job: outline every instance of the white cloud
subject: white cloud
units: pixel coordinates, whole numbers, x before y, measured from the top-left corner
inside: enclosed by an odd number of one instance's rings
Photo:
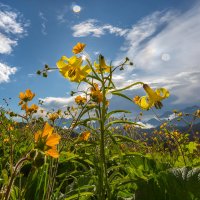
[[[55,109],[62,109],[68,107],[66,106],[71,106],[74,102],[74,100],[75,96],[71,96],[73,97],[52,97],[40,98],[41,101],[43,101],[43,103],[42,107],[46,108]]]
[[[17,45],[17,41],[14,40],[9,38],[3,34],[0,33],[0,54],[10,54],[12,51],[13,47]]]
[[[18,14],[14,12],[10,11],[2,11],[4,10],[0,11],[0,29],[5,31],[6,33],[19,34],[23,33],[24,32],[23,25],[19,22],[18,21]]]
[[[17,44],[18,39],[26,34],[25,26],[26,28],[29,24],[30,23],[26,20],[24,20],[23,16],[18,12],[12,10],[10,7],[0,3],[0,54],[9,54],[12,52],[14,45],[15,47],[18,43]]]
[[[23,16],[18,12],[13,10],[8,6],[0,3],[0,54],[9,54],[13,51],[13,47],[17,45],[18,43],[18,39],[25,35],[26,33],[25,26],[26,28],[29,24],[28,20],[24,20]],[[16,73],[17,69],[16,67],[11,67],[1,62],[0,63],[0,83],[5,82],[9,82],[10,80],[10,76]]]
[[[156,127],[148,123],[138,122],[136,123],[140,125],[141,125],[141,129],[149,129],[154,128]],[[140,126],[139,125],[139,127],[140,127]]]
[[[16,73],[17,69],[16,67],[12,67],[5,65],[7,64],[0,63],[0,83],[5,82],[9,82],[10,80],[10,76]]]
[[[83,37],[91,35],[91,36],[95,37],[99,37],[106,34],[108,31],[110,34],[114,34],[118,36],[122,36],[125,35],[128,30],[129,29],[124,29],[117,27],[115,27],[109,24],[99,25],[99,23],[97,20],[93,19],[89,19],[73,26],[72,28],[73,32],[73,36],[76,37]]]

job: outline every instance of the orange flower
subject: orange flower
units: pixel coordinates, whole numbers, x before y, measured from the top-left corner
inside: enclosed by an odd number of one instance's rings
[[[55,120],[59,118],[59,115],[56,111],[55,113],[51,113],[48,115],[48,119],[54,122]]]
[[[94,101],[99,103],[103,101],[103,95],[100,90],[98,84],[94,83],[94,86],[93,84],[94,87],[91,87],[90,91],[91,89],[91,91],[90,95],[93,100]]]
[[[75,54],[77,54],[83,51],[86,45],[86,44],[78,42],[73,48],[72,52]]]
[[[78,105],[82,105],[85,104],[86,100],[86,98],[79,95],[79,97],[78,95],[75,99],[75,101]]]
[[[28,103],[24,103],[23,105],[22,103],[21,109],[26,111],[27,115],[28,114],[36,113],[38,109],[38,106],[36,104],[32,104],[29,108],[27,104]]]
[[[23,93],[24,92],[20,92],[19,97],[22,101],[26,102],[30,101],[34,98],[35,94],[33,93],[32,92],[30,89],[28,89]],[[21,101],[20,102],[21,104]]]
[[[87,141],[89,138],[91,133],[89,131],[85,131],[84,133],[83,131],[80,137],[80,140],[83,141]]]
[[[44,127],[43,131],[37,131],[35,134],[35,139],[36,147],[41,150],[45,152],[45,154],[50,156],[54,158],[58,158],[59,157],[59,153],[56,148],[56,145],[58,145],[61,138],[58,134],[54,133],[53,134],[54,128],[47,123],[46,123]]]

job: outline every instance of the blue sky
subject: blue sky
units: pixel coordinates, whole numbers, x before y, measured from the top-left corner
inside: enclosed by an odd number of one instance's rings
[[[176,108],[180,109],[186,106],[195,105],[199,105],[200,99],[199,94],[200,63],[199,59],[200,51],[200,1],[192,0],[103,0],[99,1],[95,0],[73,1],[60,0],[56,1],[50,0],[21,0],[16,3],[16,0],[1,0],[0,9],[0,99],[11,97],[10,107],[16,111],[19,91],[24,91],[29,88],[36,93],[36,101],[43,98],[46,108],[58,107],[62,107],[67,104],[71,105],[73,100],[69,95],[70,90],[75,88],[76,84],[70,83],[61,77],[59,73],[50,73],[47,79],[35,75],[35,72],[43,67],[46,63],[54,67],[56,62],[62,55],[72,56],[71,49],[78,42],[82,42],[87,44],[86,52],[90,54],[92,60],[96,58],[98,53],[102,53],[106,57],[108,61],[120,61],[127,56],[134,62],[135,66],[122,72],[117,72],[114,80],[118,86],[124,86],[139,80],[149,83],[153,87],[165,87],[169,89],[171,93],[170,98],[164,102],[165,106],[163,111]],[[111,107],[115,108],[119,106],[138,112],[138,108],[134,105],[128,104],[120,99],[112,99]],[[131,97],[143,93],[142,89],[138,90],[130,90],[126,93]],[[79,5],[82,10],[78,13],[72,12],[75,5]]]

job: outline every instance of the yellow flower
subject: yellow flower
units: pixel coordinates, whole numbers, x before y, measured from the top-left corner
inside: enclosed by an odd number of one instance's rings
[[[45,154],[50,156],[54,158],[58,158],[59,156],[59,154],[56,148],[56,145],[58,145],[61,138],[58,134],[54,133],[53,134],[54,128],[47,123],[46,123],[44,127],[43,131],[37,131],[35,134],[35,141],[37,148],[45,152]]]
[[[86,45],[86,44],[78,42],[73,48],[72,52],[75,54],[77,54],[83,51]]]
[[[34,98],[35,94],[33,93],[32,92],[30,89],[28,89],[23,93],[24,92],[20,92],[19,97],[21,100],[25,102],[30,101]],[[20,102],[22,105],[21,101]]]
[[[2,141],[5,143],[9,142],[9,138],[6,138]]]
[[[91,133],[88,131],[84,131],[86,132],[82,132],[80,138],[81,141],[87,141],[89,138]]]
[[[110,73],[111,67],[111,66],[106,65],[104,57],[105,56],[99,55],[99,64],[95,62],[94,63],[95,69],[96,67],[96,72],[99,73],[105,72]]]
[[[65,57],[67,56],[62,56],[60,60],[56,63],[59,70],[62,75],[66,78],[73,82],[80,82],[87,77],[87,76],[91,71],[90,67],[86,65],[87,66],[82,66],[83,61],[81,57],[79,59],[77,56],[73,56],[70,58]]]
[[[142,109],[147,110],[154,106],[155,106],[155,108],[159,109],[163,106],[161,102],[164,99],[169,97],[169,91],[164,88],[160,88],[155,90],[155,91],[146,84],[143,84],[143,87],[147,94],[147,96],[141,96],[143,97],[136,96],[133,100],[136,104],[140,106]]]
[[[75,101],[78,105],[82,105],[86,103],[86,98],[79,95],[79,97],[78,95],[75,99]]]
[[[8,125],[8,131],[13,131],[14,129],[14,127],[10,125]]]

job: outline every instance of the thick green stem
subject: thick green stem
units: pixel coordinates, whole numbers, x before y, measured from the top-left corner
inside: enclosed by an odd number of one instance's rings
[[[105,132],[106,112],[106,90],[104,81],[102,81],[102,92],[103,98],[102,107],[99,106],[100,118],[100,135],[101,133],[100,142],[100,158],[101,168],[102,178],[103,176],[101,183],[101,199],[105,199],[105,195],[106,193],[109,200],[109,191],[110,193],[109,186],[107,176],[107,166],[105,152]],[[103,80],[103,76],[102,74],[102,78]]]

